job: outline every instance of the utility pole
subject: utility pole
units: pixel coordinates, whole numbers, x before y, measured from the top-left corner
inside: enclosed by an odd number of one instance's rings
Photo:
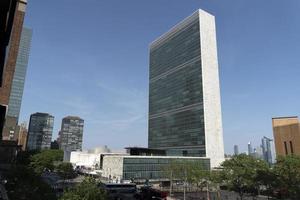
[[[184,189],[183,187],[184,191],[184,193],[183,200],[186,200],[186,188],[187,176],[187,172],[185,168],[184,175],[184,181],[183,185]]]
[[[210,200],[209,193],[209,186],[207,181],[207,200]]]
[[[170,192],[169,193],[171,194],[169,194],[171,198],[172,194],[173,180],[173,170],[171,170],[170,181]]]

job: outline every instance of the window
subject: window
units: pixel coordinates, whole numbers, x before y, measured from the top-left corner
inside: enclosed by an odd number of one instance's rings
[[[293,149],[293,145],[291,140],[290,142],[290,146],[291,154],[295,153],[294,152]]]
[[[284,142],[285,150],[286,155],[288,155],[288,152],[287,145],[286,141]]]

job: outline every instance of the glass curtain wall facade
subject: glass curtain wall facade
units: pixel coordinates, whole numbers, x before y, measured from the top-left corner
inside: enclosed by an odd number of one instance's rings
[[[45,113],[35,113],[30,116],[30,120],[28,132],[27,149],[28,150],[35,150],[50,149],[54,122],[54,118],[52,115]]]
[[[59,134],[59,141],[60,149],[71,151],[82,150],[82,142],[83,134],[84,120],[78,117],[70,116],[63,118],[61,128],[61,130]]]
[[[123,161],[123,180],[140,179],[144,180],[149,179],[147,180],[154,179],[165,179],[169,178],[165,170],[166,170],[168,166],[172,163],[180,164],[181,163],[183,164],[187,162],[190,163],[194,163],[204,170],[206,170],[210,169],[210,164],[209,159],[195,159],[191,158],[185,159],[181,158],[159,157],[161,158],[149,157],[135,157],[129,158],[131,157],[125,157]]]
[[[18,121],[21,105],[23,93],[26,74],[29,57],[31,41],[32,37],[32,30],[28,28],[23,27],[18,54],[17,59],[16,66],[13,78],[12,86],[9,101],[8,111],[7,115],[11,117],[15,117],[17,122]]]
[[[167,155],[202,157],[208,157],[214,160],[211,165],[214,167],[224,160],[224,155],[221,110],[219,80],[218,69],[215,24],[214,16],[202,10],[198,10],[190,16],[186,18],[156,40],[150,44],[149,101],[149,129],[148,142],[149,148],[167,149]]]
[[[196,18],[164,41],[157,45],[151,47],[150,52],[150,83],[149,106],[149,148],[170,148],[178,147],[178,150],[174,149],[174,155],[199,156],[205,156],[205,137],[204,126],[203,103],[201,67],[200,46],[199,18]]]
[[[272,153],[272,145],[271,147],[273,140],[264,136],[262,139],[262,146],[261,144],[262,150],[263,158],[270,166],[273,162]]]

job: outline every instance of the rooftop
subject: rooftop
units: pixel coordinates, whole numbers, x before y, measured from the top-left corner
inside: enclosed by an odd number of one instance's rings
[[[281,119],[294,119],[299,117],[297,116],[286,116],[284,117],[273,117],[272,120]]]
[[[37,113],[30,114],[33,115],[46,116],[50,116],[54,117],[48,113],[36,112]]]
[[[146,156],[130,155],[108,155],[106,156],[112,157],[116,157],[131,158],[166,158],[181,159],[195,159],[204,160],[208,160],[211,158],[205,157],[195,157],[179,156]]]
[[[80,117],[76,116],[67,116],[62,119],[73,119],[82,120]]]
[[[213,16],[207,12],[201,9],[198,9],[189,16],[182,20],[174,26],[171,29],[160,36],[155,40],[151,43],[150,44],[150,48],[154,48],[159,45],[164,41],[171,37],[179,30],[187,26],[187,25],[198,17],[199,19],[200,13],[204,13]]]

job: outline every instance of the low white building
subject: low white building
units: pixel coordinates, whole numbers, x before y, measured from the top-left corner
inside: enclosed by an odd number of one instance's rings
[[[103,147],[97,147],[97,148],[85,151],[75,151],[69,152],[70,156],[69,157],[69,160],[65,160],[65,161],[69,161],[71,163],[75,166],[82,166],[86,168],[97,169],[101,168],[100,167],[100,161],[102,156],[103,158],[103,155],[121,155],[125,154],[125,151],[117,151],[111,152],[111,150],[105,146]],[[68,153],[67,151],[65,154]],[[67,157],[68,157],[68,156],[64,156]]]
[[[70,162],[76,166],[83,166],[88,168],[92,168],[96,169],[100,162],[100,154],[89,153],[87,152],[83,152],[73,151],[75,152],[71,152],[70,158]]]
[[[188,162],[192,162],[196,164],[204,170],[209,170],[211,166],[210,160],[209,158],[199,157],[173,156],[168,156],[164,150],[151,149],[145,148],[131,147],[133,148],[127,148],[127,153],[124,151],[119,151],[111,152],[104,149],[98,148],[93,150],[82,152],[77,151],[71,152],[70,157],[70,162],[75,166],[90,168],[89,172],[97,172],[101,174],[101,176],[112,182],[130,181],[134,179],[136,181],[144,181],[148,180],[152,182],[165,180],[168,178],[165,172],[165,169],[170,163],[175,162],[181,163]]]

